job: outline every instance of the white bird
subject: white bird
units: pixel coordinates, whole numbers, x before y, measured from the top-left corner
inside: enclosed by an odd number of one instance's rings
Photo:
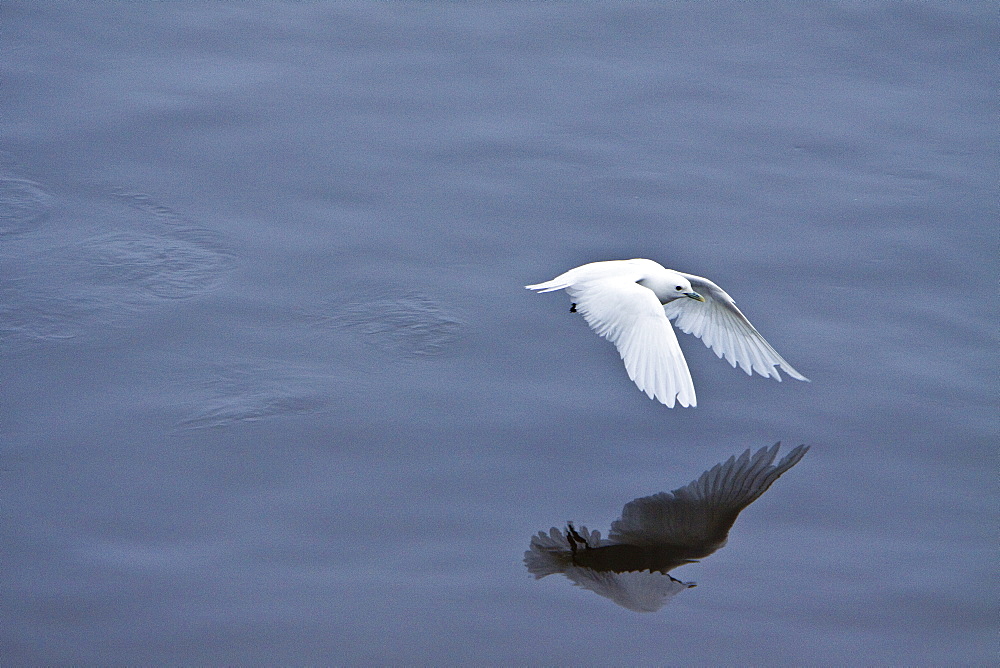
[[[741,512],[764,493],[781,475],[801,460],[809,448],[803,444],[795,448],[775,465],[779,443],[751,454],[750,450],[715,466],[684,487],[634,500],[624,506],[621,517],[613,522],[607,539],[602,539],[600,533],[568,524],[564,532],[554,527],[548,533],[540,532],[532,538],[523,560],[536,579],[561,572],[575,584],[609,598],[621,606],[639,612],[650,612],[660,609],[673,595],[696,585],[669,576],[668,571],[711,555],[726,544],[729,532]]]
[[[570,270],[549,281],[524,287],[540,293],[565,289],[573,301],[570,312],[580,312],[593,330],[616,345],[630,378],[650,397],[672,408],[676,402],[685,407],[696,406],[696,396],[690,372],[669,319],[682,331],[697,336],[721,358],[726,358],[734,368],[738,365],[750,376],[752,372],[781,381],[777,366],[794,379],[808,381],[774,350],[736,306],[734,300],[710,279],[667,269],[648,258],[589,263]]]

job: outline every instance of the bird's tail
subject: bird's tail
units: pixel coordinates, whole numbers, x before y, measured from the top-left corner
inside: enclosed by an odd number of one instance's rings
[[[537,284],[524,286],[528,289],[542,293],[555,291],[567,288],[571,283],[558,276],[557,278],[549,281]]]
[[[570,525],[574,533],[564,532],[554,527],[547,533],[540,532],[531,538],[529,550],[524,553],[524,561],[529,571],[538,579],[554,573],[562,573],[573,566],[573,550],[580,548],[582,542],[584,548],[595,548],[605,545],[608,541],[602,540],[600,531],[589,531],[584,525],[577,529]],[[569,542],[571,534],[575,539],[574,543]]]

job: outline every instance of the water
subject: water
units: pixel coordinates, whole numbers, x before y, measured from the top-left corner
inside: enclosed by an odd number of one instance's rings
[[[3,5],[0,195],[0,497],[3,509],[0,654],[5,664],[191,663],[626,664],[977,664],[995,658],[996,428],[997,13],[991,3],[556,4],[62,3],[12,2]],[[697,583],[656,613],[637,614],[555,576],[535,582],[520,560],[532,534],[573,521],[604,532],[630,499],[682,486],[716,463],[777,441],[812,446],[806,457],[738,518],[726,549],[672,574]],[[718,281],[809,384],[750,378],[681,334],[700,400],[697,409],[665,409],[635,390],[612,347],[589,332],[562,294],[536,295],[522,289],[586,261],[643,256]]]

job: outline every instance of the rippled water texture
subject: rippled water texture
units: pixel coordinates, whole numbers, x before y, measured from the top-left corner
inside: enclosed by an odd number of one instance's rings
[[[49,208],[50,195],[30,181],[22,179],[0,177],[0,235],[10,235],[30,230],[44,218]]]
[[[993,3],[65,3],[0,3],[0,531],[0,665],[986,665],[994,661],[996,630],[996,500],[997,52],[1000,23]],[[699,396],[697,409],[665,408],[635,389],[612,345],[591,333],[564,293],[535,294],[523,289],[585,262],[633,257],[711,278],[728,291],[765,337],[810,383],[748,377],[688,335],[678,334]],[[775,444],[810,451],[732,523],[726,546],[697,563],[619,573],[595,556],[629,501],[651,496],[637,541],[605,552],[650,564],[673,551],[655,501],[731,457]]]

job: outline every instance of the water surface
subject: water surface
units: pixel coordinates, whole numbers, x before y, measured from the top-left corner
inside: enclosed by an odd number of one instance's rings
[[[984,664],[995,656],[996,426],[997,15],[991,3],[663,4],[103,3],[5,2],[2,7],[0,148],[0,497],[3,509],[0,657],[8,664],[186,663],[840,665]],[[627,500],[682,486],[718,461],[779,441],[812,446],[803,460],[740,517],[724,550],[673,575],[698,584],[655,613],[638,615],[555,577],[535,582],[520,561],[532,535],[570,520],[605,531]],[[746,377],[687,335],[680,338],[698,390],[698,408],[667,410],[635,390],[610,344],[593,336],[562,295],[536,295],[522,289],[584,262],[642,256],[717,281],[810,384]]]

